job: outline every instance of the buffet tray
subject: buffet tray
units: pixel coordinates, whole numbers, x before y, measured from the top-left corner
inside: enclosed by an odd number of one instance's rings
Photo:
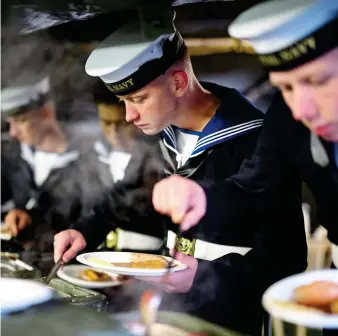
[[[19,259],[18,255],[9,253],[1,253],[0,258],[0,269],[2,277],[17,278],[24,279],[36,279],[41,277],[41,272],[37,269],[27,264],[20,259]]]
[[[95,307],[99,311],[105,311],[107,304],[106,297],[102,294],[95,291],[77,286],[69,283],[61,279],[53,278],[47,286],[54,292],[56,300],[73,305],[80,306],[91,306]],[[37,281],[43,282],[44,278],[42,278]]]

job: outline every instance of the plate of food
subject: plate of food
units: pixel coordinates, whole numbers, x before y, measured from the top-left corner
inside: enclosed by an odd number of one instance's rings
[[[47,302],[53,298],[53,294],[52,290],[43,284],[31,280],[10,278],[1,278],[0,281],[0,315],[4,315],[25,310],[32,306],[38,305]]]
[[[122,285],[127,280],[126,276],[115,274],[108,274],[99,270],[89,267],[85,265],[66,265],[57,271],[57,276],[62,279],[68,282],[81,287],[88,288],[102,288],[118,286]]]
[[[3,240],[7,240],[7,241],[12,239],[12,236],[10,231],[4,223],[1,223],[0,230],[0,239]]]
[[[288,277],[272,285],[263,295],[263,306],[272,316],[284,321],[311,328],[320,329],[325,328],[330,329],[334,329],[338,328],[338,270],[328,270],[322,270],[307,272]]]
[[[140,253],[124,252],[94,252],[92,253],[88,253],[82,254],[77,257],[77,260],[81,263],[106,272],[134,276],[160,276],[166,274],[168,270],[168,264],[170,267],[169,272],[174,272],[181,271],[187,268],[186,265],[176,260],[171,265],[169,264],[172,258],[158,255]]]

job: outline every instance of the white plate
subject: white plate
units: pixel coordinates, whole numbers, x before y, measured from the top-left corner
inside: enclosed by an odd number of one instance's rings
[[[117,274],[111,275],[115,280],[107,281],[97,281],[99,282],[91,281],[87,281],[80,278],[80,274],[83,270],[90,269],[90,267],[83,265],[66,265],[57,271],[57,276],[66,281],[73,284],[86,288],[102,288],[118,286],[123,284],[123,281],[117,280]],[[101,270],[96,269],[99,271]]]
[[[338,270],[319,270],[317,271],[306,272],[286,278],[272,285],[265,293],[262,300],[264,308],[273,316],[284,321],[312,328],[320,328],[318,329],[326,328],[330,329],[334,328],[338,328],[338,315],[332,315],[324,313],[308,311],[298,311],[279,305],[277,301],[291,301],[292,299],[293,292],[297,287],[321,280],[336,282],[338,285]]]
[[[0,278],[0,301],[1,315],[23,310],[28,308],[31,306],[43,303],[53,298],[53,293],[51,289],[44,285],[40,283],[29,280],[18,279],[10,278]]]
[[[149,269],[141,268],[119,267],[112,265],[107,264],[110,263],[117,262],[122,263],[126,263],[131,261],[132,255],[140,255],[140,253],[124,252],[94,252],[92,253],[87,253],[77,256],[77,259],[80,263],[85,264],[97,269],[119,274],[134,276],[159,276],[163,275],[167,273],[167,268]],[[177,266],[170,269],[170,272],[174,272],[181,271],[187,268],[187,266],[176,260],[175,261]],[[104,261],[106,263],[99,263],[88,260],[93,257]],[[169,257],[164,257],[169,261],[173,259]]]
[[[12,236],[10,233],[5,233],[1,231],[4,230],[5,226],[5,224],[3,223],[1,223],[0,230],[0,239],[3,240],[7,240],[7,241],[11,240]]]

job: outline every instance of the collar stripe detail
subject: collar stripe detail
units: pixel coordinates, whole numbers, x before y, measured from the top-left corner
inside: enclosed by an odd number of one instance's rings
[[[176,137],[174,132],[172,128],[170,126],[166,128],[163,131],[165,132],[169,139],[176,148]]]
[[[198,140],[197,145],[201,144],[206,141],[208,141],[209,138],[213,137],[218,134],[225,132],[230,132],[239,128],[245,127],[250,125],[254,123],[258,123],[262,124],[263,120],[264,119],[258,119],[254,120],[247,122],[234,126],[229,127],[225,129],[223,129],[208,135]]]
[[[194,150],[193,154],[197,153],[202,147],[203,151],[204,151],[209,144],[219,142],[222,140],[233,137],[234,136],[238,134],[241,134],[252,129],[256,128],[261,127],[262,124],[259,124],[257,123],[245,128],[237,129],[236,130],[229,133],[230,132],[227,132],[218,136],[215,138],[205,143],[198,145]]]

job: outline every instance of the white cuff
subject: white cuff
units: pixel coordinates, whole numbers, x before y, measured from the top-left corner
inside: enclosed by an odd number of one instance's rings
[[[15,205],[13,200],[12,199],[7,201],[1,205],[1,213],[9,212],[10,210],[14,209]]]
[[[230,253],[235,253],[239,254],[244,255],[252,249],[251,247],[244,247],[225,245],[221,245],[208,242],[197,239],[194,250],[194,257],[199,259],[212,261]],[[175,247],[176,234],[172,231],[168,231],[167,243],[167,247],[170,249]]]
[[[118,250],[123,249],[138,250],[142,251],[143,250],[157,250],[161,248],[163,244],[163,240],[155,237],[139,233],[119,229],[117,237],[117,246],[116,246]]]
[[[331,248],[332,257],[332,261],[336,268],[338,268],[338,246],[332,243]]]

